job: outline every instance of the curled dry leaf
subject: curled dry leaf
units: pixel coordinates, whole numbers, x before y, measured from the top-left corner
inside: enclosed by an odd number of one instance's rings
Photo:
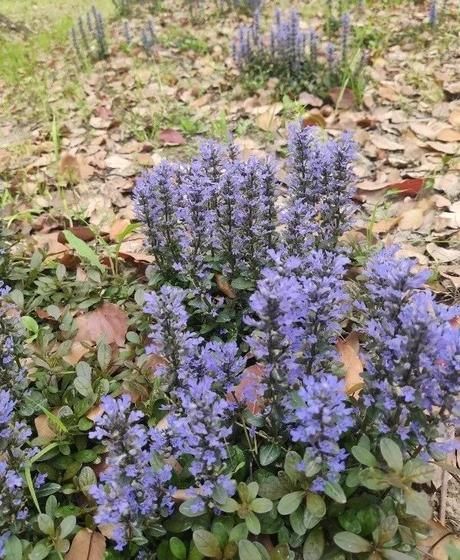
[[[359,339],[358,334],[353,332],[344,340],[337,340],[337,346],[345,371],[345,390],[348,395],[351,395],[360,391],[364,384],[363,379],[361,375],[363,371],[363,365],[359,353]]]
[[[224,277],[224,276],[220,274],[216,274],[215,277],[217,286],[220,291],[226,296],[231,299],[235,299],[236,298],[236,294],[234,290],[229,283]]]
[[[375,147],[382,150],[391,151],[404,150],[404,146],[391,137],[380,134],[375,133],[370,135],[370,140]]]
[[[126,313],[115,304],[106,302],[96,309],[76,317],[75,321],[78,329],[76,334],[75,341],[80,342],[86,341],[96,343],[102,339],[108,344],[114,343],[118,346],[123,346],[125,342],[125,338],[128,328],[128,318]]]
[[[105,537],[100,533],[83,527],[75,536],[69,551],[65,556],[66,560],[103,560],[105,555],[106,547]]]

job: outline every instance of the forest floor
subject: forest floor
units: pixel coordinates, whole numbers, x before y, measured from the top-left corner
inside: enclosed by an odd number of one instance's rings
[[[69,40],[70,27],[91,8],[91,0],[59,1],[2,0],[1,14],[21,25],[20,29],[0,27],[0,201],[9,226],[22,238],[15,250],[17,255],[46,254],[46,266],[53,268],[60,262],[82,279],[72,246],[62,233],[65,228],[86,242],[93,242],[110,256],[110,249],[139,275],[152,260],[143,247],[143,235],[129,224],[134,221],[131,194],[137,175],[165,159],[185,159],[195,152],[201,140],[211,137],[225,143],[231,134],[244,156],[268,154],[276,158],[286,153],[288,123],[297,120],[323,127],[332,137],[350,129],[360,149],[355,167],[357,215],[348,239],[366,255],[375,244],[399,243],[402,254],[416,258],[420,266],[432,268],[431,288],[445,301],[460,303],[460,9],[457,1],[447,0],[437,26],[428,26],[428,4],[390,0],[350,6],[356,36],[369,48],[370,60],[367,83],[358,96],[344,85],[324,100],[306,91],[294,96],[278,96],[274,78],[255,92],[247,90],[232,60],[232,41],[239,24],[249,22],[249,17],[234,10],[223,14],[209,1],[194,15],[175,0],[165,0],[160,8],[149,11],[147,1],[127,18],[132,41],[127,45],[124,18],[117,17],[111,0],[93,0],[107,21],[108,57],[101,61],[81,65]],[[279,2],[297,9],[310,28],[319,29],[324,25],[326,2]],[[157,43],[151,56],[143,50],[139,37],[149,18],[153,21]],[[458,490],[453,488],[446,515],[455,529],[460,529]],[[29,297],[29,313],[51,302],[43,285],[39,300]],[[108,281],[90,297],[104,299],[113,287]],[[261,14],[265,28],[275,6],[267,1]],[[95,300],[78,301],[73,308],[87,309]]]

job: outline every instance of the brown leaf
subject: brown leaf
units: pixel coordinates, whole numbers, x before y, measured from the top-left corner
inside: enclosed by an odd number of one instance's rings
[[[452,545],[457,548],[460,548],[460,538],[450,531],[440,523],[437,521],[433,520],[429,522],[431,533],[427,539],[420,540],[417,544],[421,552],[425,554],[427,558],[431,558],[434,560],[448,560],[449,557],[447,547],[448,545]]]
[[[298,98],[298,102],[307,107],[309,106],[314,107],[320,107],[325,103],[320,98],[307,92],[301,92]]]
[[[235,299],[236,298],[236,294],[234,290],[229,283],[224,277],[224,276],[220,274],[216,274],[215,277],[217,286],[222,293],[231,299]]]
[[[363,371],[363,365],[359,355],[359,337],[357,333],[353,332],[344,340],[337,340],[337,346],[345,371],[345,390],[348,395],[354,394],[362,388],[364,384],[361,374]]]
[[[460,250],[441,247],[433,243],[427,243],[426,250],[435,261],[443,263],[451,262],[460,259]]]
[[[326,126],[326,122],[324,118],[321,114],[317,113],[308,113],[303,117],[302,122],[302,128],[305,128],[311,126],[317,126],[323,128],[327,127]]]
[[[106,158],[105,162],[108,168],[115,169],[124,169],[130,166],[133,163],[128,159],[123,157],[116,154],[115,154]]]
[[[109,236],[110,240],[116,242],[117,240],[117,236],[125,230],[126,228],[130,223],[131,222],[127,219],[117,219],[112,225],[109,232]]]
[[[178,131],[173,129],[164,129],[160,131],[158,138],[160,143],[165,146],[176,146],[183,145],[186,143],[185,139],[182,134]]]
[[[95,343],[102,339],[108,344],[116,343],[119,346],[123,346],[128,328],[128,319],[127,314],[116,305],[112,303],[105,302],[99,308],[76,317],[75,321],[78,329],[75,339],[77,342],[88,341]]]
[[[454,126],[460,127],[460,109],[459,109],[452,111],[448,119],[451,125],[452,124]]]
[[[460,151],[460,148],[458,144],[454,142],[448,143],[441,142],[437,141],[431,141],[427,143],[433,150],[450,155],[453,155]]]
[[[92,241],[95,237],[94,233],[89,227],[83,226],[78,226],[74,227],[67,228],[72,233],[78,238],[84,241]],[[57,239],[59,243],[67,244],[67,240],[62,230],[58,235]]]
[[[103,560],[105,555],[106,547],[105,537],[100,533],[83,527],[75,536],[69,551],[64,558],[67,560]]]
[[[352,90],[348,88],[334,87],[329,92],[329,96],[338,109],[344,109],[346,110],[352,108],[355,104],[355,97]]]
[[[265,372],[262,366],[258,364],[255,364],[245,369],[242,374],[240,383],[236,387],[234,391],[227,397],[230,402],[235,402],[235,398],[239,402],[245,402],[249,411],[254,414],[261,411],[263,404],[258,394],[262,378],[264,377]]]
[[[423,209],[419,208],[413,208],[408,210],[407,210],[401,214],[398,225],[398,230],[405,230],[412,231],[416,230],[422,226],[424,219],[424,213]]]
[[[437,134],[436,139],[443,142],[459,142],[460,140],[460,131],[455,130],[451,128],[444,128]]]
[[[75,365],[88,353],[90,349],[86,346],[77,341],[73,341],[70,350],[69,355],[63,356],[63,360],[71,365]]]
[[[54,431],[50,426],[48,422],[48,417],[44,414],[42,414],[37,417],[34,420],[35,427],[37,432],[38,436],[44,440],[51,441],[56,437],[56,433]]]
[[[380,134],[375,133],[370,135],[370,140],[375,147],[382,150],[391,151],[404,150],[404,146],[400,143],[395,140],[391,137]]]

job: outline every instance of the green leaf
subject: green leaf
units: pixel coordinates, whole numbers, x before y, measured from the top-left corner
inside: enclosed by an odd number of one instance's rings
[[[283,496],[278,504],[277,508],[278,512],[282,515],[288,515],[294,512],[301,504],[305,497],[305,491],[296,491],[290,493]]]
[[[93,266],[102,272],[105,270],[101,264],[97,255],[91,247],[90,247],[83,241],[77,237],[69,230],[64,230],[63,233],[68,243],[71,247],[78,255],[82,259],[88,262]]]
[[[229,534],[229,541],[233,542],[237,542],[243,539],[247,539],[248,534],[248,530],[246,524],[244,523],[240,523],[238,524],[232,528]]]
[[[258,493],[259,489],[259,485],[257,482],[253,481],[248,484],[247,485],[247,490],[248,502],[250,502],[255,499]]]
[[[100,367],[103,372],[107,370],[110,364],[112,357],[112,351],[110,346],[106,343],[102,341],[98,346],[97,353],[97,359]]]
[[[272,501],[265,498],[256,498],[251,502],[250,507],[252,511],[256,513],[261,514],[267,513],[273,509],[273,505]]]
[[[281,449],[278,445],[274,444],[267,444],[261,446],[259,454],[260,462],[261,465],[264,466],[270,465],[272,463],[280,456]]]
[[[388,438],[383,438],[380,442],[380,449],[383,457],[389,468],[398,473],[402,472],[403,466],[403,458],[402,453],[399,447],[395,442]]]
[[[320,560],[324,552],[325,544],[324,534],[322,529],[319,527],[309,533],[304,543],[303,548],[303,560]]]
[[[41,532],[49,536],[54,536],[55,531],[54,522],[52,518],[48,515],[46,514],[40,513],[37,518],[39,528]]]
[[[193,540],[198,551],[206,557],[213,558],[220,558],[221,554],[221,551],[219,543],[216,537],[210,532],[202,529],[198,529],[193,532]]]
[[[407,487],[404,491],[404,495],[406,504],[406,510],[409,515],[413,515],[425,521],[430,521],[432,514],[432,509],[428,497],[425,493],[416,491]]]
[[[347,499],[345,494],[339,483],[327,481],[325,485],[324,490],[325,494],[338,503],[342,504],[346,503]]]
[[[315,516],[321,518],[326,515],[326,504],[324,500],[320,495],[310,492],[306,496],[306,506],[309,512]]]
[[[301,473],[299,470],[299,464],[303,461],[300,455],[293,451],[288,451],[285,458],[284,469],[289,478],[294,485],[301,477]]]
[[[248,540],[244,539],[238,543],[238,551],[240,560],[264,560],[258,549],[253,543]]]
[[[396,533],[398,529],[399,525],[399,521],[397,515],[389,515],[383,519],[377,529],[378,535],[378,544],[383,545],[387,542],[392,540]],[[374,543],[376,540],[374,536]]]
[[[10,536],[5,545],[5,560],[22,560],[22,545],[20,539],[15,535]]]
[[[237,501],[232,498],[228,498],[223,504],[216,504],[216,507],[222,511],[226,513],[233,513],[237,511],[240,507],[240,505]]]
[[[313,529],[321,520],[321,518],[314,515],[306,508],[305,507],[304,516],[304,524],[307,530]]]
[[[375,490],[377,491],[384,490],[390,487],[391,485],[387,480],[387,478],[384,472],[378,469],[372,468],[368,468],[363,470],[359,474],[359,478],[362,485],[371,490]]]
[[[187,550],[185,544],[178,537],[172,536],[169,541],[169,547],[174,557],[178,560],[186,560]]]
[[[97,478],[95,473],[92,468],[88,466],[84,466],[81,470],[78,476],[78,485],[81,491],[87,496],[91,487],[97,483]]]
[[[367,449],[363,447],[359,446],[354,446],[351,450],[352,455],[358,460],[358,462],[369,467],[374,467],[378,464],[376,459],[374,455]]]
[[[59,529],[59,538],[64,539],[72,533],[76,526],[76,517],[73,515],[71,515],[66,517],[61,521]]]
[[[21,322],[24,327],[27,331],[33,335],[37,335],[39,331],[39,326],[35,319],[30,316],[22,316],[21,318]]]
[[[247,516],[245,518],[245,522],[250,533],[255,534],[253,535],[258,535],[260,534],[261,528],[260,522],[255,513],[251,512],[249,512]]]
[[[406,462],[403,468],[403,477],[413,483],[426,483],[430,482],[433,478],[434,472],[434,467],[428,463],[420,459],[411,459]]]
[[[338,532],[334,537],[334,541],[337,546],[342,549],[348,552],[353,553],[358,553],[369,552],[371,549],[371,545],[368,541],[357,535],[353,533],[349,532]]]
[[[182,503],[179,507],[180,512],[187,517],[198,517],[202,515],[206,512],[206,507],[202,499],[198,497],[194,497],[189,499]]]
[[[236,289],[239,290],[252,290],[254,287],[254,281],[246,279],[242,277],[237,277],[231,282],[231,286]]]
[[[290,514],[289,519],[290,524],[294,532],[298,535],[304,535],[307,531],[304,521],[304,509],[300,506],[297,510]]]
[[[390,549],[383,549],[379,551],[385,559],[388,560],[414,560],[414,556],[394,550]]]
[[[50,547],[46,544],[41,542],[38,542],[34,547],[32,551],[29,556],[29,560],[44,560],[48,555],[50,551]]]

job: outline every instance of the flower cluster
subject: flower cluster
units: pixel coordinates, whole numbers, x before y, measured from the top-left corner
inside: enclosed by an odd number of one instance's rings
[[[150,248],[162,273],[167,276],[183,274],[198,283],[211,274],[213,269],[226,274],[230,279],[240,276],[256,277],[275,241],[275,173],[272,164],[252,158],[247,162],[236,161],[234,146],[227,151],[215,143],[203,144],[199,157],[186,166],[165,162],[139,179],[135,192],[135,204],[138,217],[145,225]]]
[[[449,308],[435,301],[431,293],[422,288],[430,273],[413,273],[414,262],[409,259],[401,260],[396,257],[397,248],[384,249],[370,261],[366,270],[367,287],[369,296],[365,309],[367,320],[365,324],[366,337],[366,388],[364,397],[370,419],[380,433],[395,433],[403,440],[425,449],[435,440],[438,434],[437,426],[456,408],[456,399],[460,389],[458,374],[460,363],[460,330],[450,322],[455,317],[460,315],[460,308]]]
[[[153,526],[161,516],[172,512],[173,504],[172,496],[175,490],[171,485],[172,467],[164,462],[166,442],[164,435],[156,429],[149,429],[139,421],[144,417],[141,412],[133,409],[129,398],[125,395],[117,399],[110,397],[103,398],[102,405],[104,412],[98,421],[95,429],[90,435],[94,438],[103,441],[107,449],[105,468],[100,477],[100,484],[92,488],[91,493],[97,504],[98,508],[95,518],[96,523],[113,525],[112,537],[117,544],[116,548],[120,550],[124,548],[130,539],[141,538],[145,529]]]
[[[291,132],[289,169],[285,208],[279,213],[276,207],[280,189],[272,162],[252,158],[245,162],[239,161],[234,146],[227,150],[213,142],[202,146],[200,155],[187,166],[164,162],[140,178],[135,189],[135,204],[138,217],[144,223],[150,248],[163,275],[178,282],[185,278],[193,280],[191,287],[196,287],[212,276],[214,272],[222,273],[231,280],[242,277],[254,281],[259,277],[261,268],[270,263],[269,253],[274,249],[296,254],[299,243],[312,246],[333,246],[349,223],[352,191],[348,188],[352,179],[351,166],[354,156],[354,146],[349,136],[345,135],[336,142],[323,141],[316,129],[302,129],[294,126]],[[281,221],[285,231],[280,237],[277,227]]]
[[[354,179],[352,165],[356,155],[356,148],[349,134],[346,133],[336,141],[318,142],[317,131],[311,127],[302,129],[297,126],[291,126],[289,135],[290,173],[287,181],[289,186],[285,208],[281,214],[281,221],[285,227],[284,236],[286,249],[293,255],[302,255],[313,246],[328,248],[334,248],[339,238],[350,224],[353,191],[352,187]]]
[[[105,25],[103,17],[100,11],[93,6],[84,19],[81,15],[78,19],[77,24],[72,27],[70,33],[70,37],[73,48],[78,59],[83,64],[86,59],[101,60],[108,56],[108,46],[105,31]]]
[[[355,67],[350,54],[351,22],[349,14],[343,13],[340,24],[340,43],[336,48],[329,40],[322,49],[323,39],[313,30],[304,30],[297,12],[293,10],[284,14],[277,9],[269,34],[265,37],[261,31],[258,11],[255,13],[251,25],[240,27],[235,37],[233,47],[233,55],[235,62],[243,75],[258,83],[261,77],[275,77],[281,80],[280,87],[298,91],[307,89],[314,90],[321,95],[326,94],[329,88],[343,84],[344,75],[353,75],[354,80],[362,74],[363,68],[360,64]]]
[[[28,516],[28,512],[25,506],[25,491],[26,485],[21,473],[25,463],[32,453],[32,450],[26,450],[25,445],[32,433],[29,427],[17,417],[18,401],[26,389],[27,385],[25,373],[19,361],[22,350],[22,338],[16,321],[11,314],[13,309],[3,300],[10,290],[0,281],[0,557],[3,557],[3,548],[10,535],[16,533],[22,523]]]
[[[287,429],[289,441],[304,443],[314,459],[321,463],[322,473],[326,478],[334,478],[344,464],[345,453],[338,445],[340,436],[349,429],[351,409],[345,406],[345,395],[342,385],[329,372],[337,368],[334,343],[341,329],[341,323],[350,308],[343,280],[347,260],[339,255],[315,249],[303,258],[277,259],[277,267],[264,270],[255,292],[249,299],[252,315],[245,320],[255,329],[248,341],[250,348],[265,370],[263,399],[265,404],[265,415],[275,434]],[[318,477],[316,487],[320,486],[323,479]],[[321,391],[327,386],[329,390],[321,395]],[[337,416],[331,409],[341,411]]]
[[[309,460],[315,463],[317,475],[310,486],[314,492],[323,491],[326,480],[337,481],[341,472],[345,469],[345,462],[348,454],[341,444],[341,439],[355,424],[353,417],[354,411],[352,407],[348,405],[343,381],[339,380],[335,375],[326,374],[319,376],[310,375],[303,378],[300,388],[292,395],[285,400],[286,414],[285,422],[289,429],[289,434],[292,442],[301,444],[308,454]]]

